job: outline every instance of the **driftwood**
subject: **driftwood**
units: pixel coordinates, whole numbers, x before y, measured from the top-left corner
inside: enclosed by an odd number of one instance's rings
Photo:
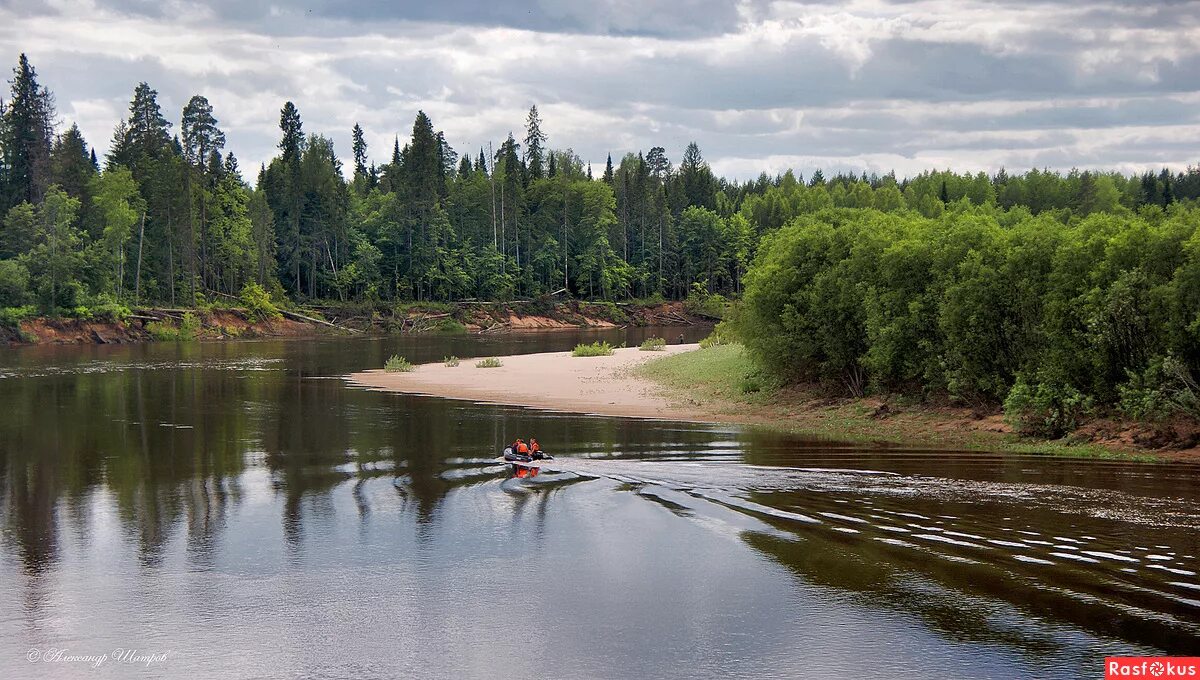
[[[279,310],[282,315],[288,318],[322,325],[341,330],[354,334],[359,334],[364,332],[360,330],[338,325],[319,319],[294,312],[283,310]]]

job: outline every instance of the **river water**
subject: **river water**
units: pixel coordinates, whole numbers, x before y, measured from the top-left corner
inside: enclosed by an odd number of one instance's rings
[[[1200,467],[843,444],[720,426],[564,414],[364,391],[342,379],[400,352],[415,361],[567,349],[584,338],[636,343],[651,330],[615,330],[480,338],[467,336],[25,348],[0,354],[0,678],[744,677],[1045,678],[1102,677],[1103,656],[1200,653]],[[535,479],[514,479],[493,459],[503,441],[534,435],[558,458]]]

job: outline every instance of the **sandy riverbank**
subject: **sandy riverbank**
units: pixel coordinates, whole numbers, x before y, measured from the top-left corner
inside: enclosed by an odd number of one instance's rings
[[[617,349],[613,355],[596,357],[572,357],[570,352],[541,353],[500,357],[504,365],[497,368],[475,368],[476,359],[463,359],[458,367],[448,367],[440,363],[418,365],[412,372],[388,372],[378,369],[353,374],[347,378],[353,384],[379,390],[590,414],[687,420],[698,420],[695,409],[685,410],[664,397],[661,386],[649,380],[635,376],[630,369],[652,359],[698,349],[698,344],[667,345],[664,351],[640,351],[637,347]]]

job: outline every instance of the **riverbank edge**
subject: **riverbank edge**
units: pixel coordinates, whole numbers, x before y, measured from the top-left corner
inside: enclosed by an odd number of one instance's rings
[[[994,451],[1067,457],[1152,462],[1200,462],[1200,449],[1152,449],[1118,440],[1087,440],[1096,430],[1087,426],[1061,440],[1046,440],[1016,435],[998,412],[984,414],[970,408],[930,405],[897,397],[833,398],[812,388],[796,387],[774,389],[756,383],[755,370],[740,345],[730,344],[662,358],[635,367],[631,373],[658,386],[660,395],[673,405],[687,404],[708,415],[709,421],[848,442],[927,447],[936,449]]]
[[[200,309],[136,309],[127,317],[115,320],[41,316],[24,319],[14,325],[0,324],[0,347],[63,344],[126,344],[157,341],[149,324],[178,328],[187,312],[199,323],[192,339],[206,341],[369,334],[480,333],[617,328],[627,326],[687,326],[712,322],[689,312],[684,302],[614,303],[573,301],[413,303],[388,307],[379,305],[333,305],[305,308],[270,319],[258,319],[248,310],[235,307]]]

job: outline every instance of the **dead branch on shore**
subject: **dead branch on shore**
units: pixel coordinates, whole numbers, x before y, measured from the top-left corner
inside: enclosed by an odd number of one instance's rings
[[[364,331],[348,327],[339,325],[313,317],[285,310],[279,310],[283,316],[293,319],[326,326],[348,332],[352,334],[360,334]]]

